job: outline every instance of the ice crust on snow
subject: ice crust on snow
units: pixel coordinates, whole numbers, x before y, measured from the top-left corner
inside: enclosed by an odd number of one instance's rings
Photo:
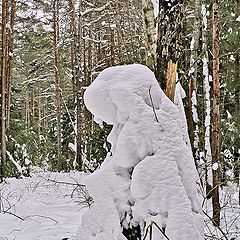
[[[184,94],[183,90],[178,84],[175,102],[177,106],[168,99],[160,88],[151,70],[141,64],[132,64],[134,65],[118,66],[105,69],[87,89],[84,96],[85,105],[97,119],[114,125],[108,139],[112,146],[111,154],[107,156],[100,169],[91,174],[85,181],[90,194],[95,202],[83,216],[76,240],[122,240],[126,239],[122,233],[122,227],[126,228],[139,224],[143,235],[147,225],[154,220],[160,228],[165,228],[167,237],[176,240],[198,240],[203,239],[203,223],[199,201],[196,189],[197,176],[187,134],[186,121],[181,100]],[[161,232],[154,230],[152,240],[165,239]]]

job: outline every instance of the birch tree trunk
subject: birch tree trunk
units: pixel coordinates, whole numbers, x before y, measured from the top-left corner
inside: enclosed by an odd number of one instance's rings
[[[154,70],[156,66],[156,26],[154,13],[154,9],[153,4],[151,0],[142,0],[143,12],[143,21],[145,45],[146,59],[146,64],[150,69]]]
[[[57,130],[57,151],[58,167],[58,171],[64,170],[63,169],[63,167],[61,153],[61,101],[60,82],[60,71],[59,42],[59,4],[57,0],[55,0],[54,5],[54,20],[53,24],[54,34],[54,54],[55,74],[55,90],[56,106],[56,110]]]
[[[212,200],[213,210],[213,216],[212,220],[215,227],[220,225],[220,214],[219,189],[220,181],[219,177],[220,155],[220,130],[221,126],[220,103],[220,92],[219,69],[219,24],[218,7],[218,3],[214,1],[212,8],[212,12],[213,36],[212,40],[213,48],[213,104],[213,115],[212,138],[212,165],[215,166],[212,171],[213,179]]]
[[[1,77],[1,155],[0,176],[0,180],[1,182],[5,174],[6,154],[6,126],[5,117],[6,119],[5,112],[5,100],[6,80],[6,75],[7,55],[7,0],[3,0],[2,3],[2,56]]]

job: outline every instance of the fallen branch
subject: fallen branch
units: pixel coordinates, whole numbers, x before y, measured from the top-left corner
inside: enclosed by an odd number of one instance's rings
[[[21,217],[16,214],[15,214],[11,212],[5,211],[3,210],[2,212],[5,214],[9,214],[14,216],[18,218],[23,221],[24,221],[24,218]]]
[[[225,239],[228,240],[229,240],[226,235],[220,227],[221,226],[217,226],[217,227],[222,234]],[[203,209],[202,211],[206,217],[207,216],[212,222],[212,219]]]

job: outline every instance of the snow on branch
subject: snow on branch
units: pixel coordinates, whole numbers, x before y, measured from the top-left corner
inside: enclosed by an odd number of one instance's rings
[[[14,165],[20,174],[22,174],[22,169],[20,165],[15,161],[13,157],[9,151],[6,151],[7,155],[8,155],[9,159]]]
[[[92,8],[88,9],[83,12],[80,13],[82,17],[90,13],[97,12],[101,12],[107,8],[108,6],[112,4],[111,0],[110,2],[109,2],[101,7],[97,8]]]

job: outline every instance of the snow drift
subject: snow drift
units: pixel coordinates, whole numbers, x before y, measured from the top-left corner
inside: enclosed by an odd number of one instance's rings
[[[196,189],[196,182],[198,178],[189,144],[184,113],[181,98],[183,94],[181,88],[177,86],[176,102],[177,106],[168,99],[160,88],[152,72],[147,67],[137,64],[112,67],[103,71],[87,89],[84,96],[85,104],[97,121],[101,120],[114,125],[108,139],[112,146],[111,153],[106,158],[100,169],[89,176],[86,181],[88,189],[94,200],[94,204],[83,216],[81,225],[78,232],[77,240],[123,240],[127,238],[122,234],[123,228],[127,229],[139,225],[143,236],[148,225],[153,221],[160,227],[171,240],[198,240],[203,239],[203,223],[200,206]],[[156,229],[153,233],[153,240],[165,239],[162,233]]]

